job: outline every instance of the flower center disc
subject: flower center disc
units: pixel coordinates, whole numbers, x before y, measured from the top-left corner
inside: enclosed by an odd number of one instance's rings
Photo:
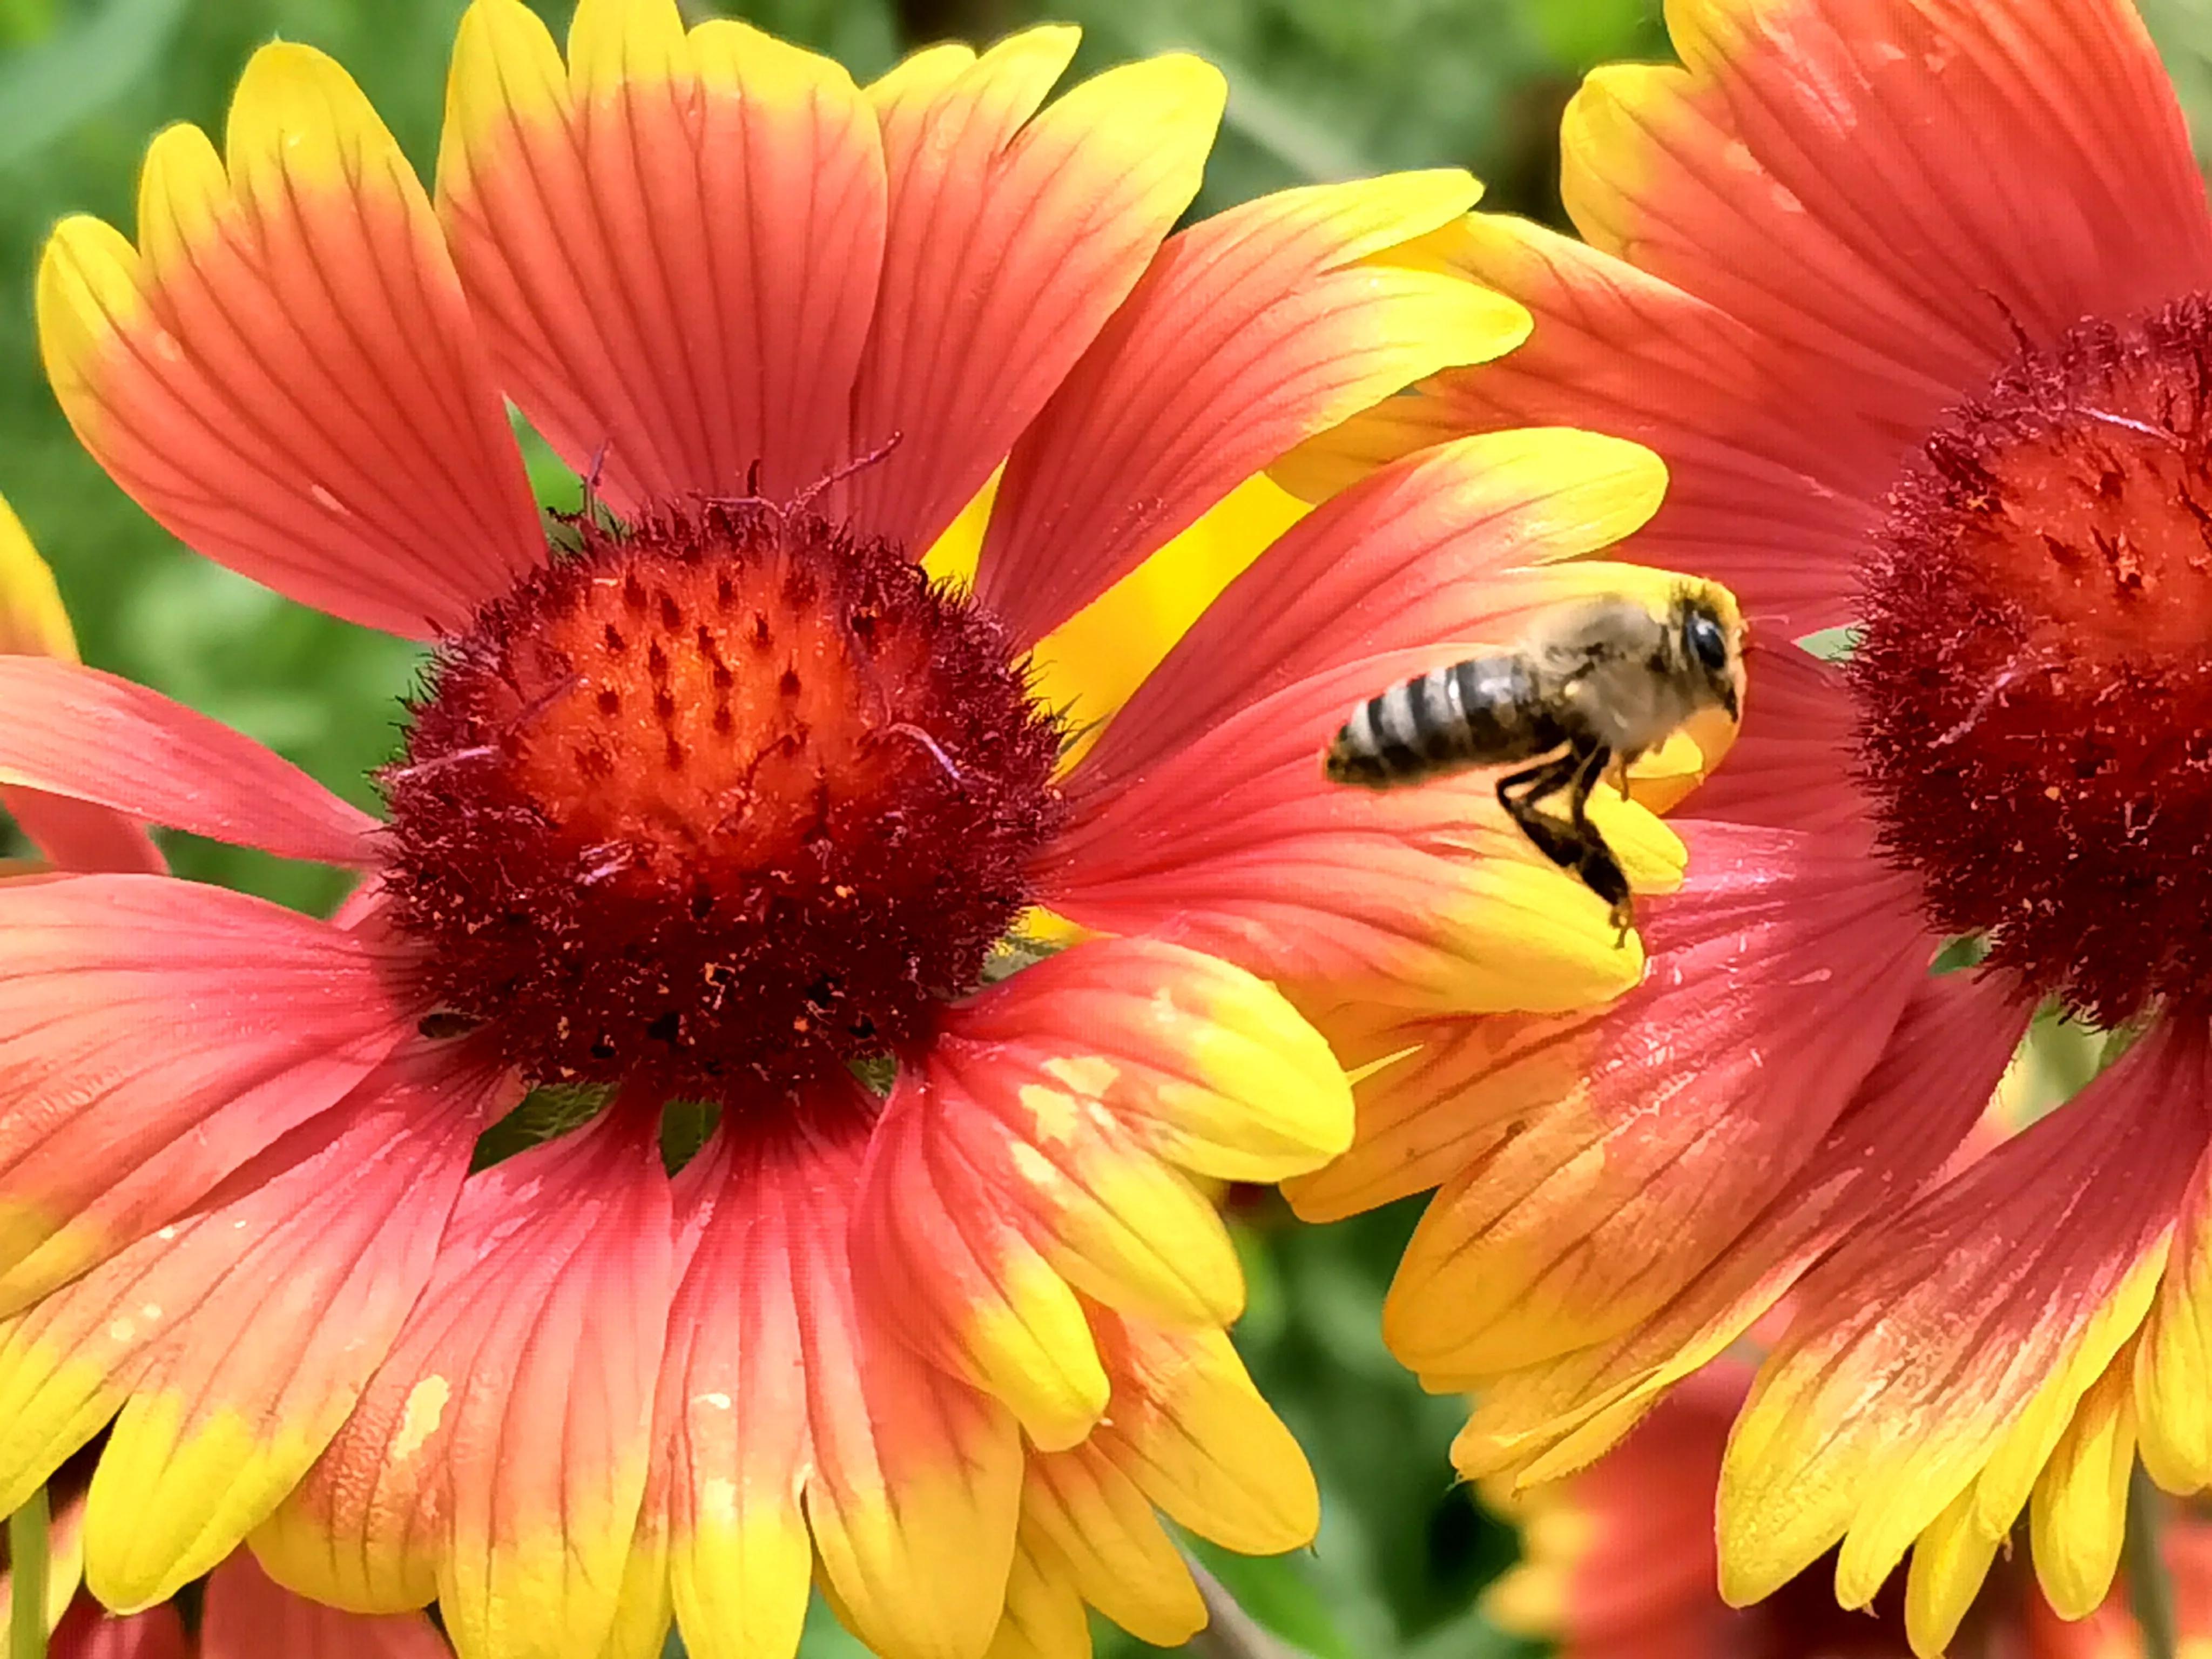
[[[1003,630],[963,597],[930,583],[897,547],[855,541],[813,516],[747,501],[646,522],[620,536],[584,525],[580,546],[480,612],[468,635],[444,642],[399,762],[383,775],[397,848],[386,878],[398,928],[423,944],[420,990],[428,1006],[460,1015],[534,1081],[653,1079],[672,1093],[719,1097],[729,1084],[780,1083],[926,1036],[933,1004],[973,988],[988,951],[1025,902],[1024,866],[1055,819],[1056,726],[1032,704]]]
[[[1927,462],[1899,487],[1866,584],[1864,633],[1850,665],[1863,763],[1890,848],[1918,871],[1937,927],[1990,934],[1990,959],[2107,1024],[2129,1019],[2153,1000],[2212,987],[2212,303],[2192,296],[2130,328],[2085,323],[2049,352],[2027,351],[1927,443]]]

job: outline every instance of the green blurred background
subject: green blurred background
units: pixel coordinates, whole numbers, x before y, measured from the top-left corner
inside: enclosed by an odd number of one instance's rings
[[[230,84],[254,46],[276,35],[328,49],[356,76],[427,179],[433,163],[446,58],[464,0],[0,0],[0,484],[58,573],[88,660],[160,688],[273,746],[343,794],[373,806],[365,774],[388,757],[417,657],[409,646],[308,612],[187,553],[118,493],[76,445],[43,383],[32,326],[31,278],[40,240],[57,216],[82,208],[128,227],[137,158],[159,126],[185,118],[219,132]],[[734,14],[836,56],[865,79],[913,46],[950,36],[982,41],[1033,21],[1072,18],[1087,29],[1077,74],[1176,46],[1197,49],[1225,70],[1233,89],[1197,213],[1284,185],[1409,167],[1464,164],[1488,184],[1487,204],[1557,221],[1557,117],[1582,70],[1606,58],[1667,56],[1656,0],[733,0],[719,7],[686,0],[688,15]],[[1468,1659],[1534,1650],[1487,1627],[1474,1608],[1476,1593],[1514,1558],[1513,1534],[1451,1485],[1445,1452],[1461,1408],[1420,1395],[1384,1352],[1376,1328],[1380,1297],[1416,1211],[1407,1205],[1331,1228],[1293,1228],[1277,1205],[1241,1210],[1252,1304],[1237,1337],[1261,1386],[1306,1445],[1322,1484],[1327,1519],[1316,1549],[1278,1561],[1208,1558],[1251,1612],[1317,1659]],[[334,897],[327,873],[179,838],[170,848],[179,869],[312,908]],[[2148,9],[2203,143],[2212,107],[2212,0],[2156,0]],[[810,1626],[806,1659],[857,1654],[825,1615]],[[573,502],[574,483],[544,456],[537,471],[548,501]],[[1152,1651],[1102,1629],[1102,1656]],[[568,0],[532,0],[558,30]]]

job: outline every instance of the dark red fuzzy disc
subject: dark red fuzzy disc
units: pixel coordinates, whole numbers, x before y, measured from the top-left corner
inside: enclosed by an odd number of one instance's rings
[[[1927,444],[1926,462],[1898,490],[1865,586],[1865,629],[1850,666],[1864,763],[1887,842],[1923,878],[1931,916],[1945,930],[1990,933],[1990,961],[2105,1023],[2125,1021],[2156,1000],[2203,995],[2212,985],[2212,304],[2191,297],[2129,327],[2086,323],[2050,351],[2025,351],[1983,397],[1958,411]]]
[[[670,1093],[713,1098],[739,1085],[787,1084],[858,1055],[893,1050],[926,1036],[934,1005],[975,985],[986,952],[1026,902],[1024,868],[1055,821],[1058,730],[1034,704],[1004,630],[963,597],[928,581],[897,547],[854,540],[812,515],[745,501],[650,520],[620,535],[583,526],[581,546],[481,612],[469,634],[441,647],[399,760],[383,775],[395,848],[386,877],[398,928],[419,942],[423,1003],[475,1024],[478,1038],[534,1080],[650,1081]]]

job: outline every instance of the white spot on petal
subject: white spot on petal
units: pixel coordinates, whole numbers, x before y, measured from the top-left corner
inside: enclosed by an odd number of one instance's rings
[[[401,1463],[417,1451],[438,1426],[451,1394],[449,1382],[441,1375],[428,1376],[410,1391],[404,1406],[402,1421],[390,1447],[389,1462]]]

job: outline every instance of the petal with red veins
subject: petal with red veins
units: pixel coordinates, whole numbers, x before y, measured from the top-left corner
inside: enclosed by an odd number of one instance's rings
[[[1431,232],[1471,206],[1477,187],[1463,173],[1436,172],[1279,192],[1228,210],[1173,237],[1013,450],[992,513],[976,590],[1022,641],[1035,641],[1071,617],[1284,450],[1445,365],[1486,361],[1520,343],[1528,322],[1520,307],[1448,274],[1390,264],[1384,249]]]
[[[1437,1194],[1407,1249],[1384,1310],[1385,1337],[1408,1365],[1438,1382],[1530,1364],[1620,1334],[1667,1304],[1808,1162],[1878,1059],[1925,968],[1931,948],[1899,879],[1871,866],[1867,847],[1773,832],[1693,824],[1691,882],[1651,920],[1655,969],[1643,986],[1559,1042],[1503,1050],[1490,1144]]]
[[[1414,1006],[1561,1009],[1619,994],[1641,975],[1641,947],[1618,937],[1596,896],[1540,854],[1498,808],[1492,779],[1472,774],[1414,792],[1349,791],[1322,778],[1321,753],[1352,707],[1395,680],[1515,641],[1543,611],[1601,592],[1665,605],[1673,580],[1650,569],[1577,559],[1640,525],[1659,500],[1664,473],[1640,447],[1585,434],[1532,431],[1466,439],[1393,467],[1301,520],[1224,592],[1150,677],[1068,776],[1072,821],[1036,861],[1039,898],[1059,914],[1101,933],[1159,933],[1282,981],[1352,981],[1370,998]],[[1663,826],[1607,796],[1593,805],[1636,886],[1664,889],[1680,877],[1680,849]]]
[[[0,805],[15,818],[18,826],[57,867],[73,871],[161,873],[166,866],[142,825],[116,812],[42,792],[0,785]],[[74,662],[78,659],[74,635],[51,571],[37,553],[19,520],[3,497],[0,499],[0,656],[23,655]],[[0,696],[13,716],[19,705],[15,697]]]
[[[1032,1534],[1024,1537],[1012,1561],[1001,1620],[982,1659],[1091,1659],[1093,1652],[1090,1624],[1084,1601],[1070,1581],[1066,1568],[1045,1541]]]
[[[429,204],[396,143],[346,72],[312,47],[278,42],[253,55],[233,97],[222,158],[198,127],[172,125],[150,147],[141,176],[137,247],[106,224],[82,216],[63,221],[47,245],[38,278],[40,342],[58,398],[87,449],[154,518],[198,550],[296,599],[349,620],[413,637],[465,626],[475,608],[541,561],[544,542],[504,410]]]
[[[853,1299],[844,1241],[873,1105],[848,1083],[817,1085],[797,1102],[786,1127],[710,1146],[692,1202],[699,1236],[676,1299],[659,1400],[671,1451],[660,1483],[677,1614],[688,1650],[706,1659],[787,1659],[798,1644],[817,1550],[831,1601],[876,1650],[901,1659],[977,1655],[1005,1595],[1021,1458],[1011,1421],[963,1386],[918,1367]]]
[[[928,1365],[854,1293],[848,1241],[859,1176],[857,1139],[820,1150],[805,1224],[793,1229],[790,1273],[807,1394],[811,1462],[803,1499],[826,1583],[848,1626],[884,1659],[967,1659],[986,1649],[1004,1602],[1018,1516],[1023,1453],[1012,1419],[988,1397]]]
[[[1225,1333],[1218,1329],[1178,1330],[1103,1314],[1098,1319],[1101,1346],[1115,1382],[1113,1415],[1095,1432],[1091,1444],[1127,1474],[1146,1497],[1180,1525],[1224,1547],[1245,1554],[1277,1554],[1310,1544],[1320,1522],[1319,1493],[1298,1443],[1255,1389]]]
[[[188,1211],[256,1153],[350,1092],[407,1032],[365,943],[321,923],[239,893],[152,876],[94,875],[0,885],[0,1313],[16,1311],[136,1239]]]
[[[1882,492],[1899,470],[1911,437],[1899,421],[1839,421],[1827,396],[1809,395],[1798,362],[1768,349],[1744,323],[1625,262],[1534,224],[1488,215],[1473,218],[1447,257],[1468,279],[1511,295],[1537,319],[1530,341],[1493,365],[1436,375],[1413,397],[1389,400],[1304,446],[1273,469],[1278,480],[1308,499],[1319,500],[1390,459],[1462,433],[1553,424],[1588,427],[1650,445],[1668,465],[1668,496],[1636,545],[1652,564],[1692,569],[1729,584],[1753,613],[1796,635],[1853,619],[1855,573]]]
[[[871,108],[841,65],[729,19],[711,20],[686,33],[674,0],[585,0],[573,15],[566,66],[544,26],[520,0],[477,0],[463,19],[449,81],[437,198],[460,274],[505,385],[556,450],[623,514],[708,495],[789,496],[821,479],[845,457],[852,386],[873,311],[886,216],[883,146]]]
[[[1243,1286],[1232,1246],[1214,1208],[1171,1164],[1227,1177],[1266,1180],[1314,1167],[1346,1144],[1350,1094],[1327,1046],[1273,988],[1226,964],[1156,940],[1125,939],[1081,944],[1001,982],[948,1014],[933,1050],[899,1079],[872,1148],[854,1246],[865,1287],[885,1310],[902,1310],[909,1340],[935,1361],[1005,1397],[1038,1444],[1056,1450],[1079,1442],[1106,1407],[1106,1383],[1076,1291],[1115,1308],[1180,1324],[1224,1324],[1241,1312]]]
[[[84,1530],[87,1583],[109,1607],[148,1607],[217,1563],[273,1508],[338,1428],[422,1286],[495,1081],[418,1054],[392,1060],[343,1103],[284,1137],[235,1173],[188,1218],[157,1231],[18,1317],[0,1340],[0,1493],[27,1490],[127,1397],[93,1478]]]
[[[786,1659],[796,1650],[807,1604],[813,1553],[801,1498],[810,1465],[809,1394],[793,1277],[795,1236],[817,1225],[814,1192],[826,1179],[847,1180],[853,1158],[841,1151],[825,1161],[804,1133],[718,1137],[679,1177],[679,1212],[695,1242],[675,1295],[656,1407],[656,1437],[666,1449],[648,1492],[647,1512],[665,1530],[674,1609],[688,1652],[702,1659]],[[825,1106],[833,1121],[850,1119],[854,1103],[833,1091]]]
[[[1538,608],[1577,594],[1572,567],[1542,573],[1552,583],[1531,583],[1531,568],[1582,559],[1639,529],[1659,506],[1668,483],[1664,467],[1642,447],[1589,433],[1550,430],[1492,434],[1461,439],[1396,465],[1301,519],[1233,581],[1149,676],[1068,781],[1079,813],[1096,811],[1150,769],[1233,714],[1328,671],[1358,665],[1387,685],[1392,654],[1418,653],[1426,666],[1448,659],[1457,643],[1510,644]],[[1312,748],[1317,779],[1321,746],[1334,726]]]
[[[1800,1284],[1798,1318],[1765,1364],[1732,1442],[1719,1499],[1724,1595],[1737,1603],[1764,1595],[1840,1540],[1837,1592],[1847,1606],[1869,1600],[1908,1547],[1955,1503],[1966,1504],[1976,1536],[2001,1539],[2017,1516],[2081,1399],[2144,1320],[2208,1133],[2201,1105],[2210,1082],[2202,1024],[2166,1019],[2079,1097],[1925,1195],[1884,1227],[1864,1231]]]
[[[653,1115],[621,1098],[590,1126],[496,1164],[469,1181],[447,1232],[433,1279],[353,1414],[299,1487],[252,1540],[264,1565],[279,1582],[321,1601],[364,1612],[398,1612],[436,1596],[461,1659],[533,1659],[597,1651],[614,1626],[648,1466],[652,1402],[672,1290],[673,1224]]]
[[[143,825],[116,811],[62,794],[13,787],[0,787],[0,805],[15,818],[17,826],[56,868],[74,872],[163,874],[167,872],[166,861]]]
[[[1994,8],[1961,0],[1692,0],[1668,19],[1686,70],[1601,71],[1567,117],[1563,194],[1586,237],[1723,307],[1802,357],[1803,373],[1829,380],[1832,362],[1867,352],[1901,375],[1931,374],[1953,388],[1971,386],[2013,350],[2012,322],[2046,341],[2087,313],[2125,315],[2199,286],[2212,261],[2212,222],[2172,86],[2127,0],[2070,0]],[[1927,144],[1931,130],[1948,135],[1939,154]]]
[[[200,1659],[449,1659],[450,1650],[428,1620],[418,1614],[377,1616],[352,1613],[313,1602],[283,1589],[268,1577],[249,1552],[239,1551],[217,1567],[206,1583],[200,1632]]]
[[[1177,1647],[1208,1621],[1205,1604],[1179,1551],[1133,1477],[1103,1449],[1080,1445],[1063,1453],[1031,1455],[1024,1491],[1024,1532],[1042,1541],[1035,1552],[1066,1577],[1080,1597],[1138,1638],[1158,1647]]]
[[[869,88],[881,121],[889,173],[889,222],[875,320],[854,398],[855,454],[893,446],[842,486],[851,520],[862,531],[892,538],[920,555],[975,495],[1133,289],[1196,191],[1226,96],[1220,73],[1195,58],[1176,53],[1106,71],[1037,111],[1074,50],[1074,30],[1046,27],[1014,35],[970,62],[938,48]]]
[[[0,656],[0,703],[9,714],[0,731],[0,782],[101,807],[208,837],[290,857],[349,866],[367,865],[377,854],[368,837],[379,828],[377,821],[331,793],[300,769],[236,732],[131,681],[55,659]]]
[[[1816,1150],[1784,1188],[1667,1305],[1617,1338],[1500,1377],[1486,1378],[1471,1419],[1453,1447],[1455,1464],[1470,1479],[1513,1468],[1523,1487],[1581,1467],[1611,1446],[1667,1393],[1748,1333],[1805,1273],[1849,1236],[1932,1184],[1973,1130],[2024,1032],[2032,1008],[2008,981],[1960,972],[1920,981],[1877,1062]]]

